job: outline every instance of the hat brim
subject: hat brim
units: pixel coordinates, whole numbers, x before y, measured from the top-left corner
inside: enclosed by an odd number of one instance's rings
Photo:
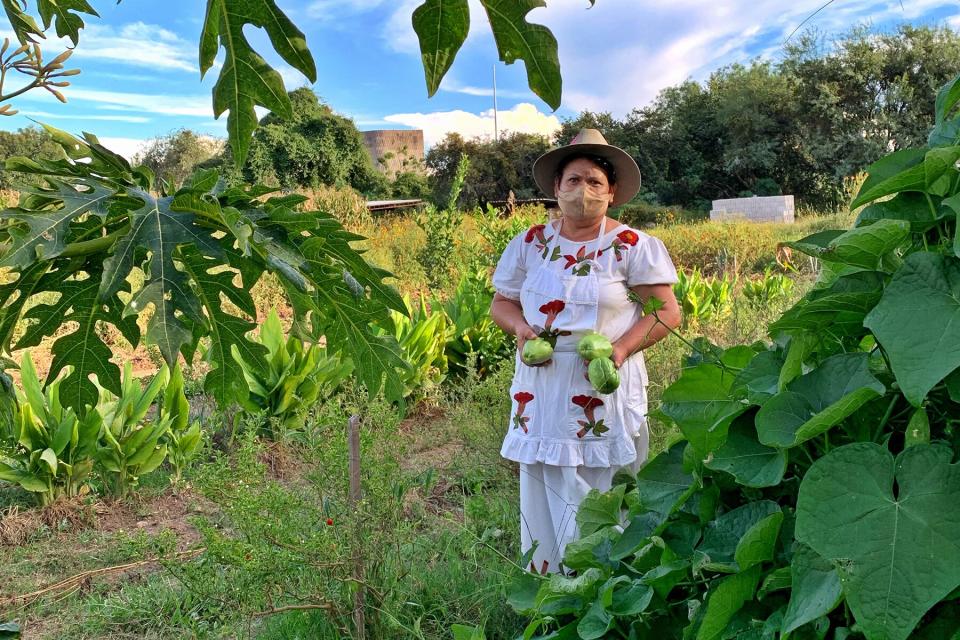
[[[550,197],[555,197],[555,180],[556,170],[563,160],[571,156],[585,154],[599,156],[609,161],[614,168],[616,179],[616,191],[611,207],[619,206],[631,200],[639,191],[641,184],[641,174],[638,166],[632,157],[622,149],[611,145],[586,143],[566,145],[546,152],[535,161],[533,167],[534,180],[540,189]]]

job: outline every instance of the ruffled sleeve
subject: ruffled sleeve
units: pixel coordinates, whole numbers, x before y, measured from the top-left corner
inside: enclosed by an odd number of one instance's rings
[[[520,300],[521,288],[526,277],[527,268],[525,260],[524,239],[526,231],[513,238],[508,244],[501,256],[494,272],[492,280],[495,290],[503,296],[513,300]]]
[[[638,285],[671,284],[678,282],[677,272],[664,244],[660,239],[646,234],[640,234],[640,241],[635,251],[631,251],[628,262],[627,285],[631,287]]]

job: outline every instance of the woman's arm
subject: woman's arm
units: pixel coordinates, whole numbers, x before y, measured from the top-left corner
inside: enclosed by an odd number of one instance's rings
[[[643,304],[652,297],[661,300],[664,304],[662,308],[657,311],[657,317],[651,314],[645,315],[614,343],[614,350],[612,358],[616,366],[620,367],[625,359],[635,352],[643,350],[659,341],[669,333],[670,329],[674,329],[680,325],[681,319],[681,311],[670,284],[658,284],[654,285],[637,285],[630,289],[639,296]]]
[[[496,292],[491,305],[491,317],[498,326],[509,334],[517,337],[518,348],[521,352],[526,341],[537,337],[537,333],[530,326],[524,318],[520,302],[506,297]]]

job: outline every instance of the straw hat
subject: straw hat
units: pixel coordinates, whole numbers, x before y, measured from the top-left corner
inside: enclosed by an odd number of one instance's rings
[[[610,162],[614,169],[616,181],[616,193],[611,206],[619,206],[629,201],[638,193],[641,182],[641,174],[638,166],[632,157],[622,149],[608,144],[602,134],[597,129],[581,129],[569,144],[550,150],[542,155],[534,162],[533,173],[535,181],[542,191],[551,197],[555,197],[555,178],[556,170],[563,160],[574,155],[584,154],[598,156]]]

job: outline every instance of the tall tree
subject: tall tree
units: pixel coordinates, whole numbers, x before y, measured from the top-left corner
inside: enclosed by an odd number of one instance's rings
[[[62,147],[54,141],[48,133],[42,129],[37,127],[20,128],[17,132],[0,131],[0,188],[7,189],[13,188],[16,182],[25,179],[25,174],[8,171],[3,168],[3,162],[10,158],[18,156],[41,159],[56,160],[65,157]]]
[[[177,186],[183,183],[198,165],[209,160],[224,150],[224,141],[208,136],[201,135],[187,129],[180,129],[167,135],[155,138],[148,143],[145,149],[134,158],[134,162],[149,167],[157,177],[174,183],[170,186]]]

